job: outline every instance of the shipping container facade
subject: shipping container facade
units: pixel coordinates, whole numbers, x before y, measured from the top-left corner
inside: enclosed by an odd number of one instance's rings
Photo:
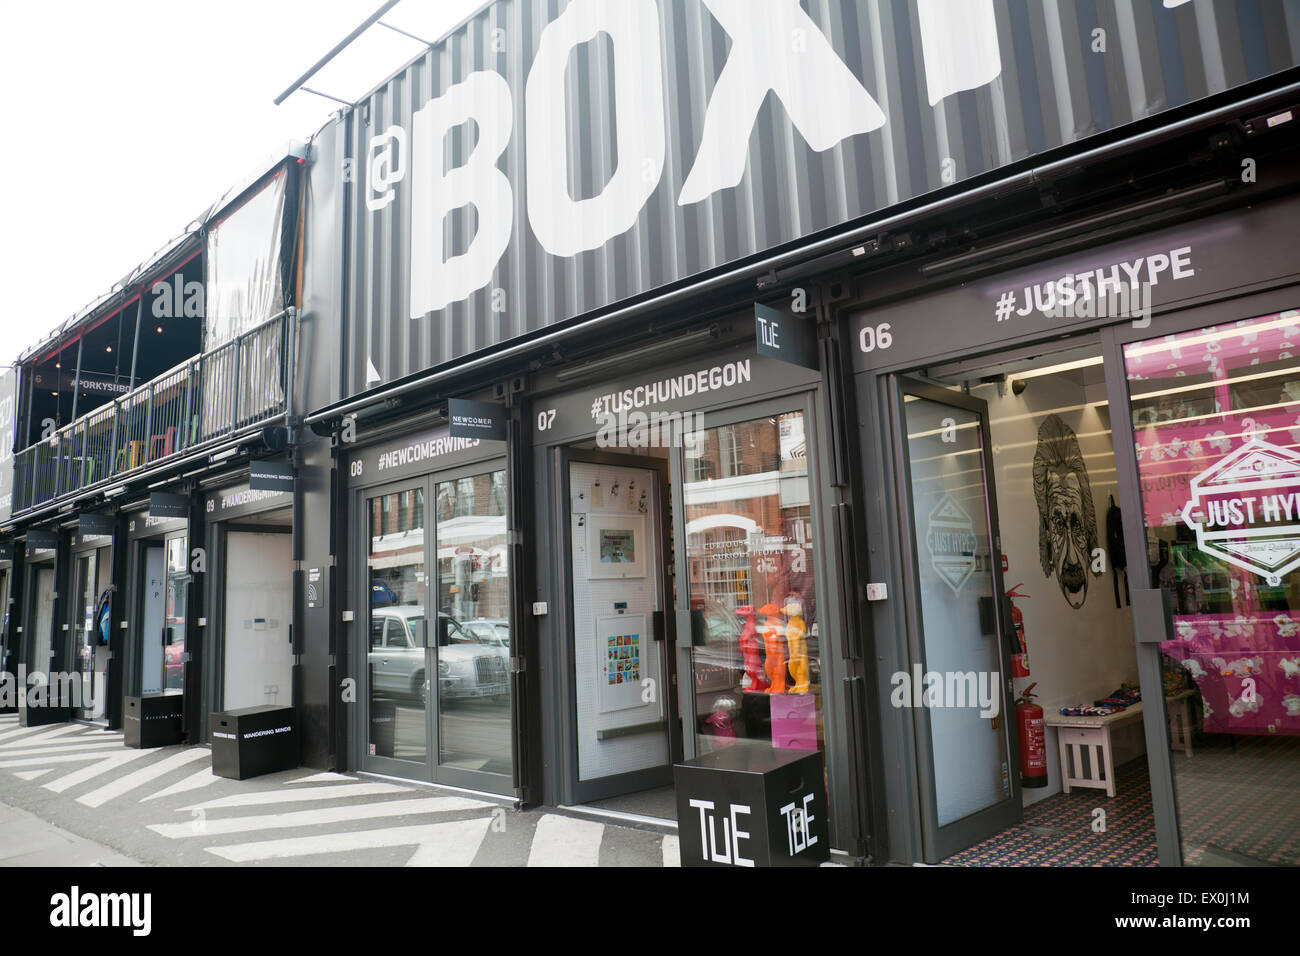
[[[352,395],[817,235],[929,194],[956,190],[974,177],[1294,66],[1300,59],[1300,4],[1292,0],[1243,0],[1237,3],[1086,0],[960,4],[783,0],[758,6],[711,0],[637,0],[627,3],[504,0],[485,9],[347,113],[348,156],[331,171],[348,182],[344,395]]]

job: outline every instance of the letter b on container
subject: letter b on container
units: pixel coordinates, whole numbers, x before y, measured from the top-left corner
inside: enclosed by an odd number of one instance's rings
[[[509,244],[513,225],[513,192],[509,181],[496,164],[510,141],[514,104],[506,80],[494,71],[477,71],[429,102],[414,115],[411,156],[411,191],[412,195],[410,317],[415,319],[466,298],[489,283],[496,266]],[[447,214],[465,205],[474,205],[478,215],[478,228],[465,253],[445,259],[444,224]],[[477,122],[480,137],[466,163],[443,172],[443,142],[448,131],[472,118]]]

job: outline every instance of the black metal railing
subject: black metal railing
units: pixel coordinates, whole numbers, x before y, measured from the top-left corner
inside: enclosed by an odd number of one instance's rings
[[[17,515],[96,485],[162,463],[286,413],[286,397],[292,390],[291,356],[294,342],[294,314],[291,309],[200,355],[188,359],[128,393],[66,425],[47,438],[15,454],[13,514]]]

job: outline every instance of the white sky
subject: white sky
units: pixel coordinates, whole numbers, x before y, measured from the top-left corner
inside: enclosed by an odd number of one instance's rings
[[[229,188],[255,172],[291,139],[306,140],[340,105],[301,91],[276,108],[272,99],[382,4],[375,0],[0,0],[0,85],[7,106],[0,116],[0,283],[5,300],[0,315],[0,363],[7,364],[161,248]],[[341,59],[307,85],[346,99],[360,97],[419,53],[421,45],[380,27],[371,27],[347,60]],[[485,4],[484,0],[404,0],[384,19],[427,40],[436,40]]]

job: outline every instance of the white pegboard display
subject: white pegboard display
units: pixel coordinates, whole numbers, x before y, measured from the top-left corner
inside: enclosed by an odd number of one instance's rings
[[[664,707],[662,646],[650,633],[654,612],[660,610],[660,502],[656,472],[639,468],[575,462],[570,465],[571,534],[579,778],[583,781],[665,765],[669,759]],[[620,728],[647,728],[622,736],[608,736]],[[610,685],[610,674],[623,674],[629,681]],[[634,681],[641,693],[629,693],[626,684]],[[628,627],[617,627],[616,617],[628,620]]]

